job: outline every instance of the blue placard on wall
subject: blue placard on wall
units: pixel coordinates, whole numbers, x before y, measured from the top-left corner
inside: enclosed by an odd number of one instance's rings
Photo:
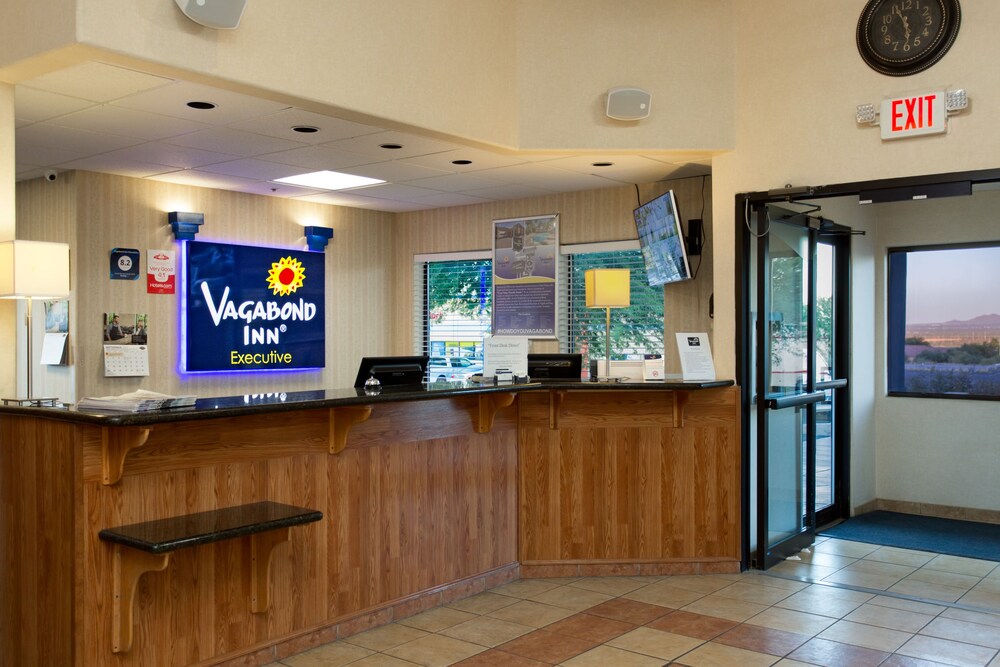
[[[181,366],[183,372],[226,372],[320,368],[325,366],[325,254],[308,251],[189,241],[185,248]]]

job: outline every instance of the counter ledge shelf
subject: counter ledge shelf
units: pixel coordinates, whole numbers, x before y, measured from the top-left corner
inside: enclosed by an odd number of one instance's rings
[[[12,663],[74,665],[261,664],[523,577],[739,572],[739,389],[726,381],[604,384],[564,381],[497,386],[438,383],[416,387],[385,387],[376,396],[354,388],[201,399],[191,408],[151,413],[98,415],[72,409],[0,406],[0,536],[0,598],[5,601],[0,650]],[[115,545],[99,538],[100,531],[251,505],[265,501],[311,510],[325,517],[280,534],[284,546],[257,550],[270,555],[270,575],[252,575],[252,538],[207,542],[180,550],[152,577],[137,574],[162,563],[142,563],[119,581],[135,585],[134,606],[114,602]]]

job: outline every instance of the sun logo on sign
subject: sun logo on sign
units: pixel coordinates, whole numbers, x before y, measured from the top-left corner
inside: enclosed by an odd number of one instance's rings
[[[285,296],[295,292],[303,283],[305,276],[305,271],[301,262],[289,256],[271,264],[271,268],[268,273],[268,287],[274,295]]]

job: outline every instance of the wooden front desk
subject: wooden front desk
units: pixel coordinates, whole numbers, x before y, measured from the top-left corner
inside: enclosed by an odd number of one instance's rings
[[[366,397],[362,391],[304,392],[271,399],[203,399],[192,412],[102,417],[46,408],[0,408],[0,652],[10,664],[123,665],[262,664],[524,576],[716,572],[739,571],[739,390],[727,384],[600,387],[569,384],[401,391]],[[177,551],[167,568],[140,578],[133,603],[134,639],[128,651],[112,652],[113,618],[123,605],[114,599],[112,546],[97,537],[102,529],[268,500],[320,511],[324,519],[292,528],[289,541],[272,549],[269,607],[253,611],[249,539],[229,539]]]

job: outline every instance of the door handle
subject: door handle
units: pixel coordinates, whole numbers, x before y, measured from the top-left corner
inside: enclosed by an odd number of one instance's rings
[[[826,381],[816,382],[816,390],[827,390],[844,388],[848,386],[848,378],[841,378],[839,379],[834,379]]]
[[[799,394],[766,399],[765,405],[769,409],[775,410],[811,404],[820,402],[824,400],[826,396],[825,391],[817,391],[815,392]]]

